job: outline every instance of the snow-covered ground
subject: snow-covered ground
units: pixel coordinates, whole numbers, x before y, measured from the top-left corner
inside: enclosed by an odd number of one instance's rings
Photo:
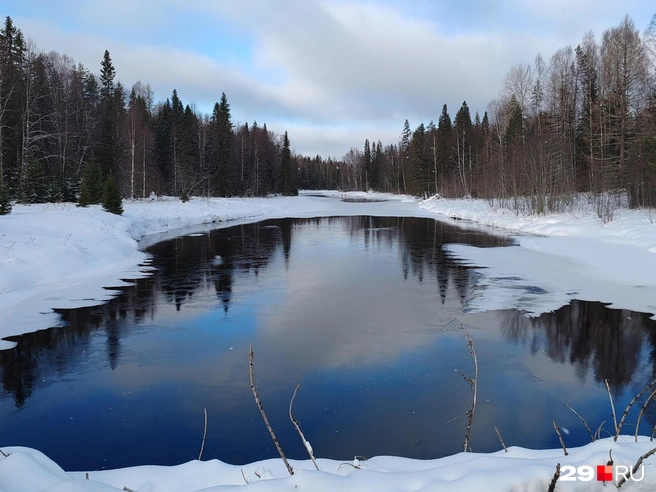
[[[448,217],[473,221],[479,224],[505,230],[514,235],[518,247],[484,249],[463,245],[450,245],[448,250],[465,263],[486,268],[479,270],[482,277],[478,285],[479,295],[470,302],[469,308],[475,311],[514,308],[535,315],[555,310],[575,299],[609,303],[611,307],[656,314],[656,211],[617,209],[613,222],[605,224],[596,214],[594,205],[580,199],[573,212],[536,216],[521,216],[511,210],[493,207],[486,200],[433,198],[420,203],[421,208]]]
[[[53,326],[59,322],[52,308],[82,306],[101,302],[113,294],[105,288],[122,285],[125,280],[147,274],[148,258],[138,247],[177,235],[267,218],[357,215],[436,217],[440,215],[473,221],[516,235],[517,247],[480,249],[456,244],[447,248],[464,262],[481,266],[480,295],[471,301],[470,309],[479,310],[514,307],[535,314],[555,309],[573,298],[610,302],[613,306],[656,314],[656,226],[648,212],[619,210],[614,221],[605,225],[590,206],[582,206],[574,213],[533,217],[518,216],[512,211],[494,208],[484,201],[431,199],[420,203],[411,197],[351,193],[350,198],[384,198],[385,202],[347,203],[339,200],[339,193],[329,192],[330,198],[307,195],[292,198],[230,199],[195,199],[185,204],[176,199],[124,203],[125,214],[120,217],[103,212],[98,206],[79,208],[72,204],[17,205],[9,216],[0,216],[0,338]],[[140,492],[226,491],[247,485],[250,489],[268,492],[287,490],[330,491],[338,490],[377,491],[461,490],[466,491],[547,490],[557,464],[594,467],[606,463],[611,448],[616,465],[632,466],[639,456],[656,446],[645,437],[637,444],[626,436],[616,443],[606,439],[572,451],[565,457],[561,450],[534,451],[516,448],[491,454],[464,453],[436,460],[423,461],[392,457],[376,457],[359,463],[318,460],[323,472],[314,470],[310,461],[292,463],[297,473],[291,478],[279,460],[269,460],[240,467],[214,461],[185,463],[176,467],[143,467],[88,473],[66,473],[38,451],[15,447],[0,448],[7,456],[0,454],[0,492],[31,492],[41,491],[78,492],[129,490]],[[656,455],[644,461],[644,480],[623,485],[628,490],[656,490]],[[564,481],[562,476],[555,490],[603,490],[603,483],[595,481]],[[0,349],[13,347],[12,342],[0,341]]]
[[[608,439],[599,440],[580,448],[569,449],[566,457],[561,449],[537,451],[514,447],[491,454],[463,453],[435,460],[414,460],[397,457],[377,457],[362,461],[354,460],[345,462],[317,459],[321,472],[314,468],[311,461],[290,461],[295,474],[291,477],[281,461],[272,459],[241,466],[230,465],[214,460],[203,462],[193,461],[173,467],[145,466],[105,471],[67,473],[39,451],[18,447],[2,449],[9,457],[0,457],[0,490],[7,492],[114,492],[121,490],[140,492],[225,492],[246,489],[263,492],[301,491],[320,492],[351,491],[364,492],[457,491],[472,492],[529,491],[542,492],[547,490],[559,462],[562,469],[555,491],[600,491],[615,487],[597,480],[597,465],[606,465],[611,449],[614,462],[613,482],[622,478],[617,472],[624,472],[629,480],[620,489],[630,491],[656,491],[656,466],[647,459],[633,477],[626,471],[632,468],[640,457],[656,445],[644,436],[636,444],[630,436],[621,436],[618,442]]]

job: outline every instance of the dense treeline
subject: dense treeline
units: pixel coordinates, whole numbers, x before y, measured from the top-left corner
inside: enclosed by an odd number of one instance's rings
[[[123,197],[136,198],[157,194],[222,196],[245,195],[265,195],[272,192],[297,193],[288,135],[280,137],[257,123],[234,125],[225,92],[215,105],[211,115],[203,114],[182,102],[176,90],[163,102],[155,103],[150,85],[138,82],[128,89],[118,82],[110,53],[105,51],[97,75],[63,54],[39,51],[7,17],[0,33],[0,213],[10,211],[9,198],[24,203],[51,201],[75,201],[83,190],[89,203],[98,203],[98,178],[101,186],[111,174]],[[86,177],[89,190],[80,189]]]
[[[578,46],[559,49],[547,62],[538,54],[533,64],[518,64],[509,69],[500,96],[490,103],[482,118],[477,112],[473,117],[465,101],[452,119],[445,104],[437,123],[421,124],[413,131],[406,120],[398,143],[384,146],[379,142],[365,141],[363,150],[352,148],[340,162],[324,167],[321,186],[379,190],[419,195],[466,196],[497,198],[530,197],[531,211],[539,213],[555,208],[563,197],[583,190],[597,195],[614,189],[628,195],[632,207],[656,206],[656,88],[654,81],[656,46],[656,15],[642,37],[628,16],[617,27],[607,30],[598,41],[591,32],[586,34]],[[319,158],[306,163],[309,171],[319,167]]]
[[[437,120],[412,129],[406,119],[398,142],[385,145],[379,140],[365,140],[363,149],[352,148],[341,160],[292,154],[288,135],[276,136],[264,125],[234,124],[225,93],[209,115],[183,104],[176,90],[163,102],[155,103],[150,85],[137,82],[129,90],[116,80],[110,53],[104,52],[98,76],[65,55],[39,52],[7,18],[0,32],[0,214],[10,210],[9,199],[25,202],[89,199],[84,180],[101,189],[103,180],[112,175],[123,197],[137,198],[155,194],[222,196],[259,196],[271,193],[296,194],[296,189],[370,189],[418,195],[469,196],[506,199],[529,197],[530,211],[539,213],[559,207],[563,198],[582,190],[603,198],[606,191],[615,191],[629,197],[631,207],[656,206],[656,15],[642,36],[628,16],[597,39],[589,32],[578,46],[560,48],[547,62],[538,54],[533,63],[513,65],[505,77],[503,89],[481,117],[464,102],[452,118],[445,104]]]

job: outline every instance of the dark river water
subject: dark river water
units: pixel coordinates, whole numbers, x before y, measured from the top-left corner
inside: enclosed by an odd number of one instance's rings
[[[477,270],[463,266],[442,251],[443,243],[465,243],[481,247],[513,247],[507,239],[474,232],[432,219],[345,217],[338,218],[269,220],[166,241],[147,249],[158,272],[127,287],[115,299],[99,307],[60,311],[68,326],[16,337],[17,348],[0,352],[0,443],[38,448],[68,470],[88,470],[142,464],[176,464],[198,458],[203,432],[203,409],[207,407],[208,427],[203,459],[217,458],[235,465],[277,456],[250,390],[248,366],[249,344],[255,351],[255,377],[263,405],[288,457],[308,458],[287,414],[295,385],[301,384],[293,411],[318,457],[353,460],[353,456],[397,455],[415,458],[434,458],[462,451],[466,417],[472,394],[464,375],[473,375],[473,362],[461,330],[448,313],[463,321],[474,341],[480,370],[478,402],[471,439],[472,451],[496,451],[501,447],[493,427],[500,429],[506,444],[537,448],[560,447],[551,422],[557,420],[568,446],[582,445],[591,440],[580,421],[564,404],[574,407],[594,430],[605,420],[602,437],[612,430],[612,416],[603,379],[608,379],[620,414],[631,397],[654,378],[656,323],[645,314],[608,309],[599,303],[577,302],[534,319],[515,311],[467,313],[467,301],[474,295],[486,295],[477,286]],[[656,420],[653,407],[642,421],[641,433],[649,434]],[[628,417],[625,433],[634,433],[637,411]]]

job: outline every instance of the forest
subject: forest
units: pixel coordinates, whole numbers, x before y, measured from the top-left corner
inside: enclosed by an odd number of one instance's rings
[[[0,32],[0,213],[12,210],[6,200],[29,203],[84,200],[84,204],[100,202],[104,182],[110,175],[125,199],[146,198],[151,194],[187,197],[191,195],[218,196],[264,196],[271,193],[297,194],[292,181],[291,149],[288,134],[280,136],[268,130],[266,124],[233,124],[227,96],[222,93],[210,116],[184,104],[174,88],[166,101],[155,103],[151,86],[138,81],[129,89],[118,82],[110,53],[105,50],[98,75],[64,54],[54,52],[42,53],[7,16]]]
[[[627,15],[617,27],[606,30],[598,41],[592,32],[587,33],[576,47],[566,46],[556,51],[547,61],[538,53],[532,63],[519,63],[509,68],[498,97],[490,102],[482,117],[477,112],[473,118],[465,100],[452,119],[445,104],[436,123],[420,124],[412,131],[406,119],[399,141],[385,146],[379,141],[364,141],[364,149],[351,149],[344,158],[347,175],[338,176],[339,184],[348,188],[381,190],[427,196],[437,194],[447,197],[474,197],[503,200],[512,205],[520,196],[528,214],[560,210],[575,193],[585,192],[600,200],[623,200],[633,207],[656,207],[656,88],[654,74],[656,58],[656,14],[642,35]]]
[[[97,202],[101,199],[87,189],[107,180],[115,181],[123,199],[147,198],[150,194],[179,196],[264,196],[274,193],[293,195],[300,189],[374,190],[423,196],[474,197],[528,203],[529,214],[558,210],[576,193],[587,192],[592,197],[626,199],[631,207],[656,207],[656,14],[643,34],[628,16],[597,38],[589,31],[576,47],[565,46],[546,59],[539,53],[531,63],[519,63],[509,68],[497,98],[490,102],[483,115],[471,113],[465,100],[452,118],[445,103],[435,121],[412,128],[407,120],[401,124],[399,140],[384,145],[379,139],[365,140],[363,148],[351,148],[341,159],[303,156],[292,152],[287,131],[282,136],[268,130],[266,124],[234,124],[225,92],[208,115],[183,102],[175,89],[164,102],[155,102],[150,84],[138,81],[128,89],[118,81],[109,51],[103,52],[98,75],[64,54],[40,51],[7,16],[0,34],[0,214],[10,212],[12,203],[70,201]]]

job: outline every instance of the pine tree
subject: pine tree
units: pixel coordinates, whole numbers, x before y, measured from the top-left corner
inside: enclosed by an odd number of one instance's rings
[[[122,215],[123,211],[122,202],[122,197],[120,191],[117,186],[112,173],[110,173],[105,184],[102,206],[105,211],[118,215]]]
[[[9,199],[9,195],[8,190],[4,183],[3,177],[1,172],[0,174],[0,215],[6,215],[11,213],[12,207],[11,203]]]
[[[80,187],[80,193],[77,205],[85,207],[91,204],[99,204],[103,200],[104,186],[101,167],[95,162],[91,162],[85,166],[84,173]]]

